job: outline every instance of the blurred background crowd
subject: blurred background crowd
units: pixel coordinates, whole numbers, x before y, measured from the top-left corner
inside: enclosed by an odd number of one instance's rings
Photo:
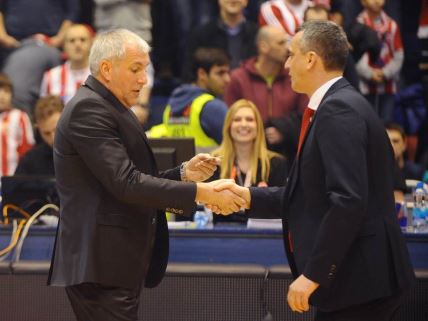
[[[89,75],[89,53],[92,41],[97,32],[119,27],[129,29],[137,33],[151,45],[151,64],[148,69],[149,81],[140,94],[139,104],[133,107],[134,113],[151,137],[193,136],[198,151],[209,151],[222,156],[222,165],[216,177],[234,178],[241,185],[269,186],[283,183],[296,152],[302,112],[309,98],[294,92],[284,64],[288,56],[287,42],[305,20],[328,19],[342,25],[348,37],[350,53],[344,77],[369,100],[384,123],[392,144],[397,162],[396,178],[397,192],[406,193],[405,180],[428,180],[428,40],[428,0],[411,1],[393,0],[101,0],[0,0],[0,175],[26,174],[53,175],[52,144],[56,124],[63,108]]]

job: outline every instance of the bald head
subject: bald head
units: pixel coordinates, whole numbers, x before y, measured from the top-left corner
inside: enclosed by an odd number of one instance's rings
[[[288,36],[282,28],[271,26],[264,26],[260,28],[256,38],[256,43],[258,50],[258,61],[268,62],[276,64],[283,65],[285,62],[288,53],[287,48]]]
[[[258,47],[261,41],[262,42],[266,42],[268,43],[274,38],[282,37],[287,39],[288,37],[284,30],[281,28],[273,26],[268,25],[264,25],[266,26],[261,27],[258,32],[256,36],[256,43]]]

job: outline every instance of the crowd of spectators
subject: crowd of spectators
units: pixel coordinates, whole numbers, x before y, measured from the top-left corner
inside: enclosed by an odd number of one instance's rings
[[[284,156],[290,166],[295,156],[302,111],[307,104],[308,98],[292,91],[288,73],[283,67],[288,55],[287,42],[305,20],[330,19],[341,25],[347,34],[351,51],[344,75],[353,86],[366,96],[387,126],[395,151],[402,150],[397,162],[405,171],[412,168],[411,179],[424,179],[428,161],[428,47],[428,0],[412,2],[397,0],[232,0],[90,0],[33,1],[15,0],[0,0],[0,97],[1,175],[12,175],[24,155],[37,141],[48,156],[50,152],[49,145],[40,130],[42,126],[36,114],[41,105],[58,105],[58,101],[49,101],[53,95],[58,96],[61,103],[66,104],[89,75],[88,56],[93,37],[98,32],[117,27],[126,28],[136,32],[152,46],[148,85],[141,92],[138,106],[132,107],[145,129],[153,136],[190,135],[196,137],[198,147],[216,148],[221,144],[224,119],[228,108],[241,98],[255,104],[263,122],[267,148]],[[197,123],[191,124],[191,119],[197,119]],[[47,103],[38,99],[49,98]],[[177,126],[177,120],[185,122]],[[401,143],[399,148],[393,141]]]

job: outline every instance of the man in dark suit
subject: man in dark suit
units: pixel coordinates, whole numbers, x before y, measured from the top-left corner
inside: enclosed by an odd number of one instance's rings
[[[284,239],[289,261],[295,280],[289,287],[287,298],[291,310],[299,312],[307,311],[310,303],[317,307],[316,320],[356,320],[390,320],[400,305],[404,293],[413,283],[414,275],[405,243],[396,218],[393,194],[393,171],[394,161],[392,149],[382,124],[368,103],[342,76],[348,53],[347,37],[335,23],[323,21],[305,22],[290,44],[290,56],[286,63],[294,90],[308,95],[310,102],[303,118],[300,146],[285,188],[253,188],[247,189],[227,183],[217,186],[217,190],[228,188],[244,197],[250,207],[249,215],[253,217],[283,216]]]
[[[139,92],[147,80],[146,68],[149,63],[149,47],[146,42],[130,31],[118,29],[99,35],[93,45],[90,55],[91,75],[67,105],[58,123],[54,143],[54,163],[61,205],[59,225],[48,283],[52,285],[64,286],[78,321],[136,320],[141,285],[152,288],[160,282],[165,272],[168,256],[168,232],[164,210],[178,214],[192,211],[196,201],[204,203],[218,203],[225,213],[238,210],[243,203],[233,201],[231,192],[223,194],[213,191],[214,184],[194,183],[189,181],[202,181],[211,176],[217,165],[206,154],[196,156],[179,168],[159,173],[143,129],[129,108],[136,103]]]

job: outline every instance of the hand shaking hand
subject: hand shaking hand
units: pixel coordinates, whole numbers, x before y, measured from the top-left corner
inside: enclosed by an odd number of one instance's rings
[[[217,192],[223,192],[227,191],[232,193],[238,198],[244,201],[244,203],[240,203],[241,205],[239,209],[234,211],[235,213],[241,209],[248,209],[250,206],[251,198],[250,193],[248,188],[237,185],[234,180],[220,180],[213,182],[214,186],[214,190]],[[224,215],[229,213],[224,213],[221,208],[216,203],[210,203],[205,205],[215,213]]]
[[[212,176],[220,163],[220,158],[211,156],[211,155],[204,153],[200,153],[202,154],[198,154],[188,161],[185,166],[185,172],[186,180],[196,182],[201,182],[206,180]]]
[[[245,194],[240,190],[235,189],[239,193],[235,193],[233,186],[236,185],[234,181],[229,179],[225,179],[206,183],[197,183],[197,190],[196,201],[203,203],[214,212],[217,214],[227,215],[236,212],[243,208],[247,207],[249,203],[241,196]]]

